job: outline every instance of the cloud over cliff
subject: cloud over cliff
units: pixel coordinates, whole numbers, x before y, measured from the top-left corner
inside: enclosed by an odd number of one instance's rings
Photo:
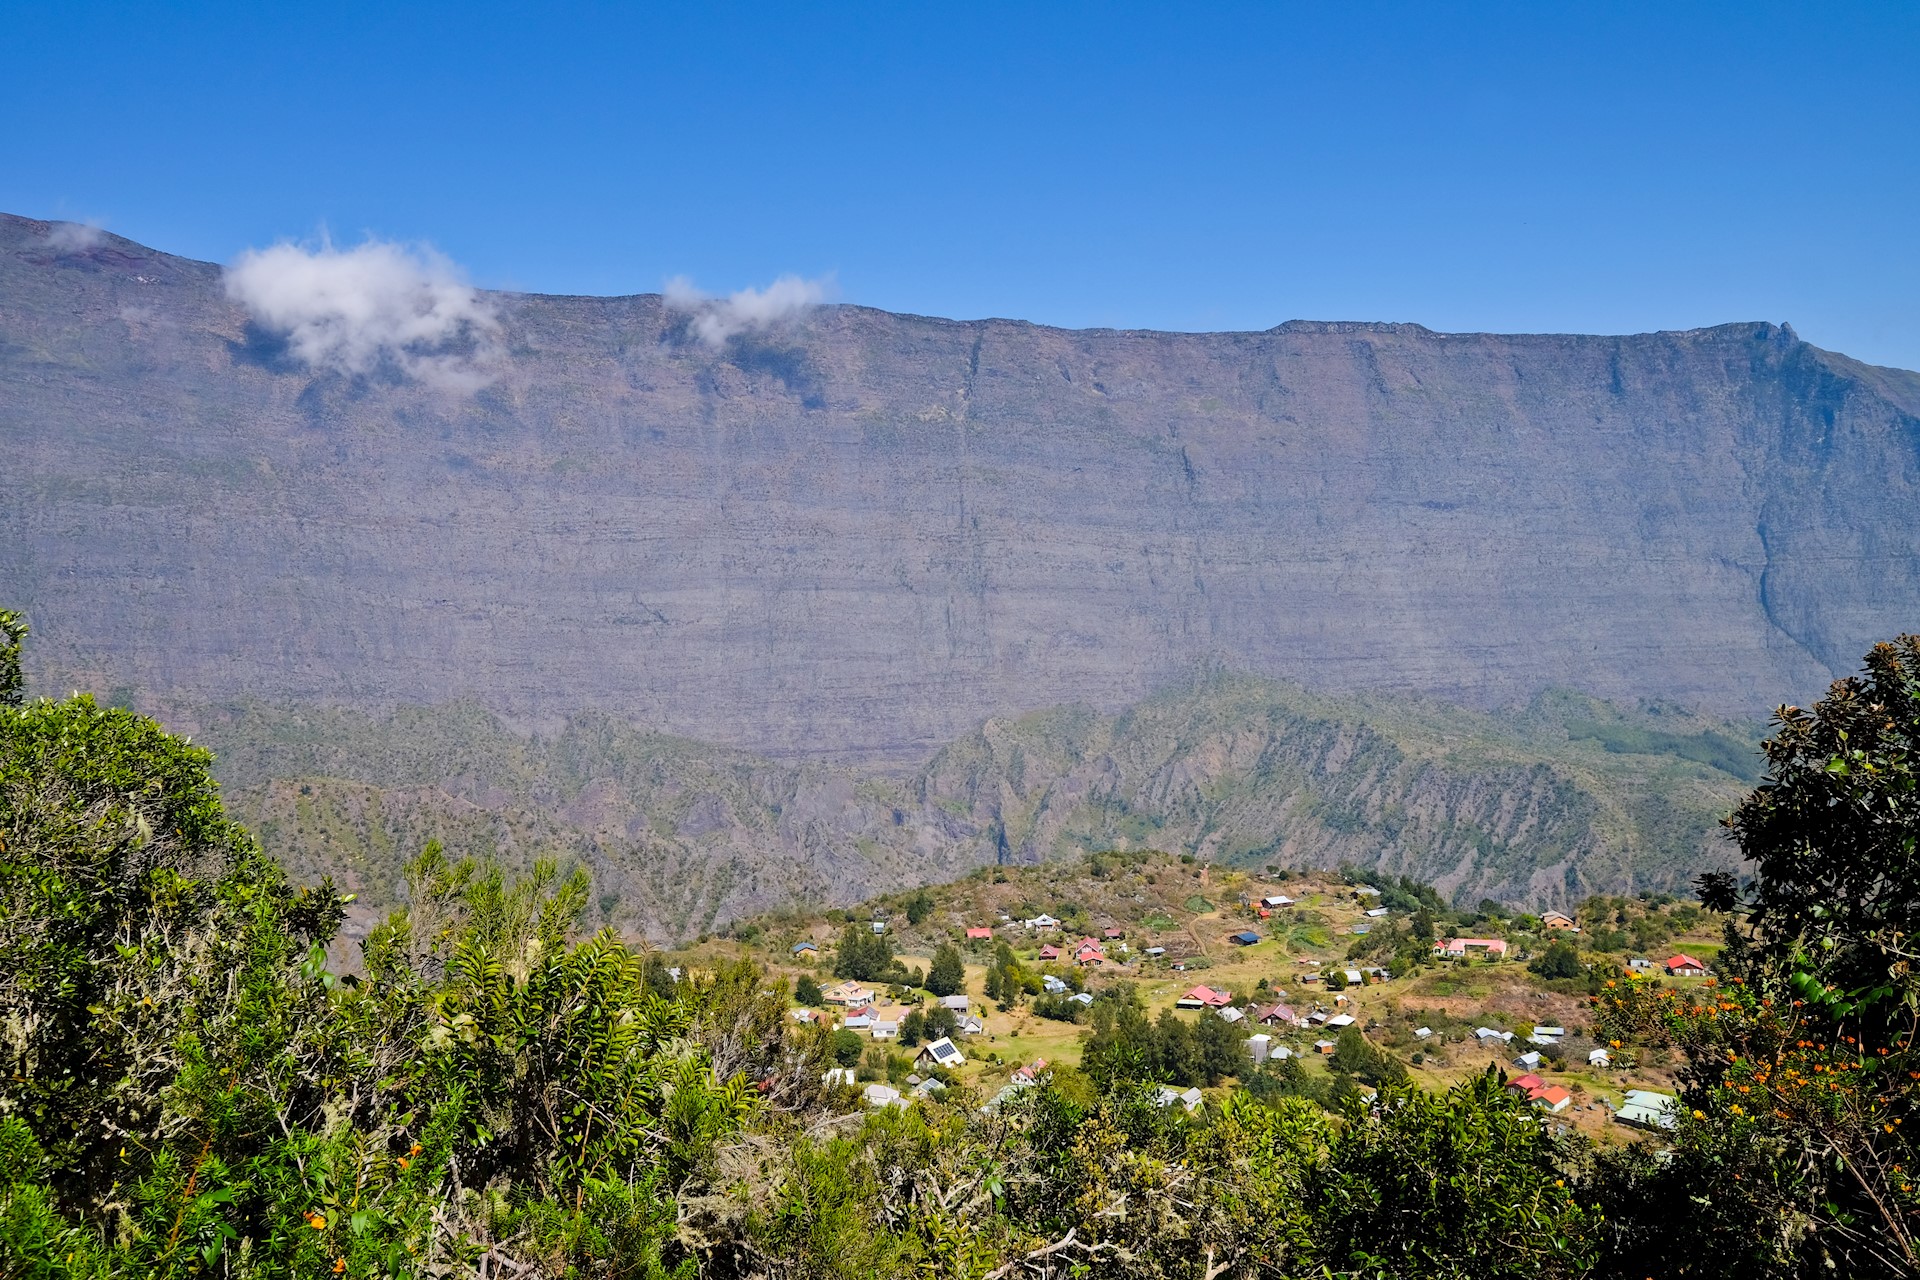
[[[720,299],[701,293],[686,277],[676,277],[665,285],[664,300],[669,309],[690,314],[689,328],[705,344],[716,349],[738,334],[764,330],[797,318],[828,300],[831,292],[831,280],[809,280],[790,274],[780,276],[764,289],[746,288]]]
[[[359,376],[390,367],[432,386],[455,393],[472,392],[490,381],[502,353],[498,312],[446,257],[429,248],[371,240],[344,251],[325,241],[316,248],[286,243],[241,254],[225,272],[226,291],[264,328],[285,338],[293,355],[312,369]]]
[[[106,233],[98,224],[61,221],[50,225],[45,237],[46,244],[57,253],[82,253],[100,246],[106,242]]]

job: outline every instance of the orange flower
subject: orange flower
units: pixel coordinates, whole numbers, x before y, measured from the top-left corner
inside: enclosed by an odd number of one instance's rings
[[[317,1213],[313,1213],[307,1216],[308,1223],[316,1231],[327,1229],[327,1220],[324,1215]]]
[[[408,1154],[410,1156],[417,1157],[423,1150],[422,1145],[416,1142],[411,1145]]]
[[[343,1273],[346,1269],[346,1262],[343,1256],[337,1258],[331,1270],[336,1274]]]
[[[405,1157],[400,1157],[397,1161],[398,1168],[403,1171],[410,1167],[410,1160]]]

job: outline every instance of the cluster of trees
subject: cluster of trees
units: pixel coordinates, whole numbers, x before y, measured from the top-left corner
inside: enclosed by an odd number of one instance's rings
[[[1041,974],[1019,962],[1010,945],[1003,940],[995,944],[994,960],[985,977],[983,989],[985,997],[1007,1007],[1015,1005],[1025,996],[1040,994],[1044,988]]]
[[[1241,1070],[1245,1062],[1244,1031],[1205,1011],[1193,1022],[1168,1008],[1149,1021],[1136,992],[1124,985],[1114,989],[1092,1006],[1092,1030],[1085,1046],[1081,1070],[1098,1086],[1108,1087],[1121,1083],[1163,1083],[1184,1086],[1215,1086]]]
[[[902,964],[897,958],[890,934],[874,932],[870,925],[850,921],[844,928],[835,949],[832,971],[834,976],[865,982],[883,982],[916,987],[922,985],[925,975]]]
[[[1330,1115],[1296,1068],[1272,1065],[1194,1114],[1160,1104],[1151,1084],[1220,1081],[1243,1070],[1241,1032],[1214,1017],[1148,1019],[1125,993],[1097,1002],[1085,1063],[984,1112],[974,1093],[858,1117],[824,1077],[836,1061],[893,1079],[905,1056],[794,1021],[750,965],[680,975],[608,934],[579,938],[587,878],[543,865],[521,881],[431,848],[408,866],[406,904],[369,933],[357,977],[329,969],[344,903],[328,884],[298,888],[223,811],[204,754],[145,719],[88,700],[25,702],[18,677],[19,620],[0,612],[0,1275],[44,1277],[782,1277],[1345,1276],[1628,1280],[1649,1275],[1792,1280],[1917,1274],[1920,983],[1912,944],[1920,914],[1920,640],[1876,648],[1867,672],[1809,711],[1787,708],[1767,749],[1770,775],[1730,820],[1754,877],[1708,879],[1703,900],[1733,920],[1717,986],[1619,982],[1597,994],[1594,1016],[1614,1038],[1667,1045],[1688,1061],[1680,1122],[1669,1139],[1598,1151],[1549,1123],[1488,1074],[1436,1095],[1406,1087],[1393,1060],[1355,1033],[1336,1045]]]

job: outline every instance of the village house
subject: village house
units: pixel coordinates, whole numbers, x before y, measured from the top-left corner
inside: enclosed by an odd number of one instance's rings
[[[936,1002],[938,1007],[958,1012],[966,1012],[970,1006],[969,997],[963,994],[938,997]]]
[[[953,1069],[965,1064],[965,1056],[949,1037],[942,1037],[924,1046],[914,1060],[916,1068],[930,1069],[936,1067]]]
[[[1272,1026],[1279,1025],[1299,1025],[1300,1017],[1292,1007],[1284,1003],[1276,1003],[1265,1007],[1257,1007],[1254,1014],[1255,1020],[1264,1025]]]
[[[1243,1011],[1236,1007],[1229,1006],[1216,1009],[1217,1016],[1230,1024],[1234,1024],[1243,1020],[1246,1016]]]
[[[812,955],[817,956],[819,950],[817,945],[811,941],[804,940],[794,944],[790,949],[790,954],[796,957],[804,955]]]
[[[1030,930],[1046,930],[1058,928],[1061,922],[1047,913],[1043,913],[1023,921],[1025,927]]]
[[[1678,953],[1666,960],[1664,967],[1668,976],[1689,977],[1703,976],[1707,971],[1704,964],[1683,953]]]
[[[1048,944],[1041,947],[1038,953],[1038,959],[1043,962],[1058,960],[1061,953],[1059,946]]]
[[[1084,967],[1104,964],[1106,960],[1100,944],[1092,938],[1088,937],[1080,940],[1074,951],[1075,962]]]
[[[870,1034],[874,1040],[888,1040],[897,1039],[899,1032],[897,1020],[884,1020],[876,1019],[871,1023]]]
[[[874,994],[872,990],[865,988],[850,979],[827,989],[822,994],[823,1000],[829,1004],[851,1006],[868,1004],[873,1000]]]
[[[1434,949],[1436,955],[1447,959],[1464,959],[1476,953],[1492,957],[1505,957],[1509,946],[1504,940],[1477,938],[1449,938],[1436,942]]]
[[[1622,1105],[1613,1114],[1617,1122],[1633,1127],[1648,1130],[1665,1130],[1674,1128],[1677,1123],[1677,1099],[1672,1095],[1646,1090],[1628,1090]]]
[[[1228,940],[1237,946],[1249,946],[1257,944],[1260,940],[1260,934],[1249,930],[1231,935]]]
[[[1199,1088],[1191,1087],[1183,1091],[1177,1090],[1170,1086],[1159,1086],[1156,1095],[1157,1104],[1164,1107],[1177,1103],[1189,1112],[1195,1111],[1201,1104],[1204,1096]]]
[[[1573,918],[1557,910],[1549,910],[1541,916],[1542,923],[1547,930],[1580,932]]]
[[[1222,990],[1216,990],[1204,985],[1193,987],[1176,1000],[1176,1007],[1187,1009],[1216,1008],[1232,1004],[1232,993]]]
[[[1282,894],[1268,895],[1261,900],[1262,904],[1271,909],[1278,909],[1296,904],[1294,899]]]
[[[965,932],[965,937],[967,941],[990,940],[994,937],[992,927],[968,927]]]
[[[1125,937],[1125,932],[1122,928],[1115,926],[1110,926],[1102,930],[1102,937],[1106,940],[1111,941],[1121,939]]]

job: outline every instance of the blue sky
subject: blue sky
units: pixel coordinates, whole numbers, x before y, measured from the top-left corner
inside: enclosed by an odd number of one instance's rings
[[[692,6],[85,4],[9,3],[0,48],[0,210],[89,221],[171,251],[214,260],[317,230],[433,243],[484,285],[584,294],[652,291],[677,274],[721,292],[791,273],[833,277],[843,300],[937,315],[1182,329],[1263,328],[1290,318],[1412,320],[1445,330],[1626,332],[1750,319],[1789,320],[1809,340],[1879,363],[1920,367],[1920,4],[1449,4]]]

